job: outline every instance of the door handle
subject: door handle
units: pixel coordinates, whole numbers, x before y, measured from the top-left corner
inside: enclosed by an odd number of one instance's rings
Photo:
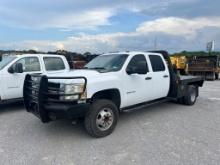
[[[146,77],[145,80],[151,80],[153,78],[151,77]]]
[[[167,75],[162,76],[165,78],[166,78],[170,77]]]

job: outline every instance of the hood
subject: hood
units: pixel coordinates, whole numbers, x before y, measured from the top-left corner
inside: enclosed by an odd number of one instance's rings
[[[71,70],[66,72],[54,73],[48,73],[47,76],[50,77],[54,76],[55,77],[84,77],[88,78],[89,77],[93,77],[100,74],[98,71],[92,70],[83,69],[79,69],[77,70]]]
[[[87,80],[91,78],[91,79],[95,77],[96,76],[100,75],[100,73],[98,71],[92,70],[78,69],[80,70],[71,70],[66,72],[58,73],[48,73],[47,76],[50,77],[85,77]],[[84,80],[82,79],[72,79],[68,80],[60,79],[53,79],[52,81],[52,79],[48,81],[52,82],[56,82],[68,84],[69,83],[84,83]]]

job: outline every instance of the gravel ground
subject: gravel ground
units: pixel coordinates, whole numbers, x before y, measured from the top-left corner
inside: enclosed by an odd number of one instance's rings
[[[194,106],[185,106],[172,103],[165,103],[146,108],[142,110],[121,114],[117,127],[113,134],[105,138],[99,139],[91,138],[85,131],[82,124],[73,125],[68,121],[58,121],[47,124],[43,124],[34,116],[26,112],[20,103],[0,106],[0,164],[5,165],[25,164],[30,165],[51,165],[55,164],[62,165],[112,164],[116,165],[119,164],[141,164],[145,165],[174,164],[201,165],[220,164],[220,81],[205,82],[205,86],[200,90],[200,96],[197,102]]]

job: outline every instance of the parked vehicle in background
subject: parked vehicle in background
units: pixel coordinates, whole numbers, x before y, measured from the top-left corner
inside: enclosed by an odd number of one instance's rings
[[[105,54],[97,57],[87,64],[83,70],[76,70],[62,73],[43,75],[27,75],[25,80],[24,89],[24,101],[27,111],[36,115],[44,123],[63,118],[70,119],[85,118],[85,127],[88,133],[95,137],[103,137],[112,133],[117,123],[119,116],[119,112],[133,110],[154,104],[173,100],[188,105],[194,105],[199,94],[199,87],[203,85],[203,79],[199,77],[187,76],[178,76],[174,70],[167,52],[161,51],[154,52],[122,52]]]
[[[87,62],[85,61],[73,61],[72,64],[71,68],[76,69],[81,69],[85,66]]]
[[[212,55],[208,56],[195,56],[191,58],[188,59],[188,73],[194,75],[198,75],[202,76],[206,79],[208,80],[212,80],[219,79],[220,67],[220,60],[219,56],[215,55]]]
[[[69,66],[65,57],[63,56],[56,55],[36,54],[26,54],[24,55],[20,55],[4,56],[0,62],[0,103],[6,101],[22,99],[23,95],[23,85],[26,74],[40,74],[57,73],[62,72],[69,71]]]
[[[185,75],[186,74],[187,64],[187,60],[186,56],[176,56],[174,55],[170,57],[172,64],[175,65],[176,69],[178,70],[181,75]]]
[[[78,56],[74,55],[77,57],[71,56],[72,57],[68,56],[64,56],[66,57],[71,69],[81,69],[90,61],[94,58],[98,56],[99,55],[87,55],[86,57],[82,58],[80,58],[79,54]]]

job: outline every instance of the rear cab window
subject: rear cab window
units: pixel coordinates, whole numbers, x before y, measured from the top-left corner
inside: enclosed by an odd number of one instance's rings
[[[62,59],[63,58],[57,57],[44,57],[43,59],[45,66],[46,71],[54,71],[65,70],[65,65]]]
[[[163,59],[162,60],[161,56],[157,55],[149,55],[149,57],[151,64],[153,72],[161,72],[166,70],[166,69]]]

